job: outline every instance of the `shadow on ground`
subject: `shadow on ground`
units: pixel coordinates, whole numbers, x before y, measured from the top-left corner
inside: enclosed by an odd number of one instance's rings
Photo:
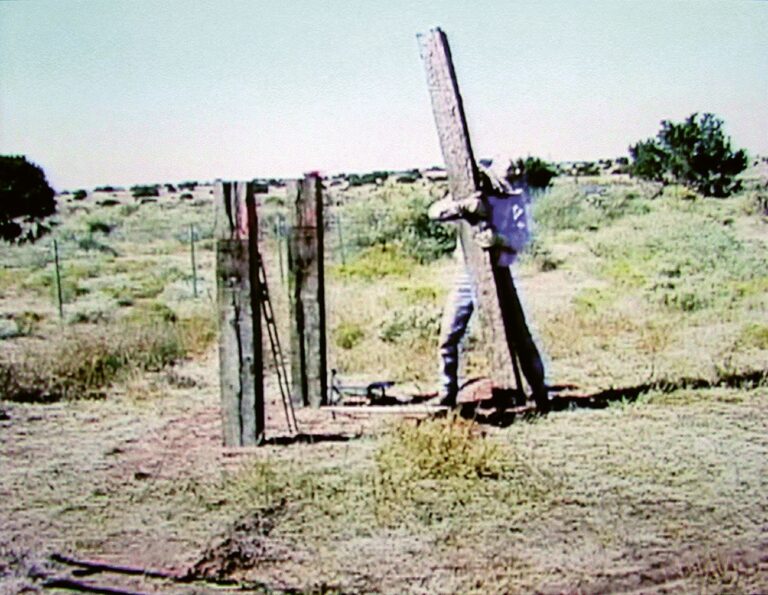
[[[665,380],[650,382],[628,387],[613,387],[592,393],[579,393],[576,385],[555,385],[550,387],[550,411],[559,411],[581,409],[598,409],[607,407],[612,402],[633,402],[643,395],[654,390],[665,393],[686,389],[704,389],[720,387],[731,388],[751,388],[768,382],[768,369],[723,375],[714,380],[686,377],[675,380]],[[524,419],[541,414],[532,403],[528,402],[524,394],[517,390],[499,391],[494,390],[490,398],[460,404],[460,416],[481,423],[505,428],[520,418]],[[466,383],[461,389],[481,380],[473,379]]]

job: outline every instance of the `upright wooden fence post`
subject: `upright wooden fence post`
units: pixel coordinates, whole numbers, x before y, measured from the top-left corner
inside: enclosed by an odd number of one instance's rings
[[[516,342],[524,340],[530,357],[521,362],[527,378],[535,383],[534,391],[539,391],[543,385],[543,368],[526,326],[509,269],[505,267],[494,267],[490,253],[483,251],[473,239],[470,226],[463,221],[460,225],[460,239],[476,284],[480,323],[481,343],[489,358],[491,378],[494,389],[509,390],[517,386],[513,362]],[[418,37],[423,62],[425,67],[436,125],[448,175],[450,192],[456,201],[469,196],[479,188],[479,176],[469,137],[467,124],[447,38],[442,30],[436,28]]]
[[[194,225],[190,224],[189,229],[189,238],[190,248],[191,262],[191,266],[193,289],[193,297],[196,298],[198,297],[197,283],[197,274],[195,252],[195,238]]]
[[[289,262],[289,285],[291,308],[291,372],[296,399],[300,396],[302,404],[316,407],[327,403],[327,377],[323,232],[323,208],[321,182],[317,175],[309,174],[301,181],[289,182],[288,193],[290,232],[288,256]]]
[[[216,246],[217,290],[220,337],[220,381],[224,445],[229,446],[242,446],[259,444],[264,438],[264,403],[261,322],[259,306],[260,287],[258,277],[258,229],[253,187],[249,182],[216,182],[215,201],[217,212]]]
[[[57,303],[59,318],[61,321],[63,318],[63,306],[62,291],[59,259],[57,239],[53,239],[54,262],[55,274],[55,280]]]

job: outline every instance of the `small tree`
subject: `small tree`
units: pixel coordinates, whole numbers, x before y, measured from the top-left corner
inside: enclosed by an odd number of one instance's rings
[[[523,169],[529,186],[534,189],[538,190],[542,190],[546,188],[550,185],[552,179],[557,176],[557,171],[552,165],[537,157],[528,156],[523,163]]]
[[[48,229],[39,224],[41,220],[53,214],[56,208],[55,193],[47,181],[42,169],[22,156],[0,156],[0,239],[11,242],[37,239]],[[23,224],[35,224],[30,227]]]
[[[662,127],[656,138],[638,142],[629,148],[632,164],[629,172],[636,177],[657,181],[663,184],[674,183],[683,184],[709,196],[726,197],[740,189],[742,183],[734,178],[747,167],[747,153],[742,149],[733,152],[730,140],[722,130],[723,121],[710,113],[701,115],[694,113],[680,124],[666,120],[661,122]]]

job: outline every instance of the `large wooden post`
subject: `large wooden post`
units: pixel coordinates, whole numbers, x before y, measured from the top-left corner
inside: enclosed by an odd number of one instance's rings
[[[321,181],[316,174],[307,174],[302,181],[288,182],[288,196],[290,227],[289,250],[289,285],[291,309],[291,372],[295,398],[302,404],[317,407],[327,403],[327,374],[323,234],[323,209]]]
[[[223,437],[225,446],[242,446],[259,444],[264,438],[264,403],[261,323],[259,305],[260,288],[258,277],[258,229],[253,184],[249,182],[217,182],[215,187],[217,292],[220,336],[220,379]]]
[[[479,188],[479,176],[469,137],[467,124],[447,38],[442,30],[437,28],[418,36],[422,59],[425,66],[435,121],[448,175],[450,192],[455,200],[466,198]],[[509,390],[516,387],[513,359],[515,355],[514,342],[515,335],[519,334],[522,311],[516,312],[517,299],[509,268],[493,267],[492,254],[481,249],[473,239],[471,227],[465,222],[460,222],[460,240],[476,285],[480,323],[481,343],[489,358],[490,374],[494,389]],[[543,368],[540,375],[543,383]]]

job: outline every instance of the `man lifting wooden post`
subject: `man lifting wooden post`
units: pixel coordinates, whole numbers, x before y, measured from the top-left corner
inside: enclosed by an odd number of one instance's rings
[[[481,342],[489,358],[491,380],[494,394],[523,391],[515,362],[517,357],[538,409],[547,412],[549,405],[544,370],[540,355],[528,328],[509,268],[501,254],[502,248],[494,241],[491,223],[495,218],[492,210],[506,208],[500,203],[492,203],[485,192],[481,192],[480,173],[474,159],[461,98],[446,35],[441,29],[436,28],[418,36],[422,59],[425,66],[435,121],[449,179],[449,190],[453,200],[458,202],[456,210],[461,218],[471,210],[484,233],[491,232],[481,242],[475,241],[476,230],[465,220],[459,221],[459,235],[467,272],[473,286],[480,323]],[[454,405],[456,397],[454,386],[456,370],[443,352],[444,385],[440,400],[442,404]],[[462,335],[469,315],[457,322]]]

